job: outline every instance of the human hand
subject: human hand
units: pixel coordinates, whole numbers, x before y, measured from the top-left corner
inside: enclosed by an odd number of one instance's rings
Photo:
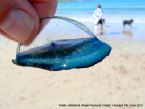
[[[4,36],[17,42],[19,42],[27,45],[31,43],[37,34],[40,30],[40,26],[41,24],[40,20],[43,18],[50,16],[53,16],[55,13],[56,8],[57,4],[57,0],[0,0],[0,34],[4,35]]]

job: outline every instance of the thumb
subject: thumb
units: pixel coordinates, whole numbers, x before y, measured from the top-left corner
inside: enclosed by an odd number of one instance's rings
[[[34,9],[29,6],[29,7],[25,5],[20,4],[20,5],[17,6],[19,7],[14,7],[9,10],[7,14],[7,15],[1,23],[0,21],[0,26],[1,32],[2,30],[4,34],[5,32],[5,36],[12,39],[16,41],[24,44],[28,44],[31,43],[31,42],[34,38],[38,31],[39,27],[39,22],[38,17],[33,15],[34,12],[29,10],[33,10]]]

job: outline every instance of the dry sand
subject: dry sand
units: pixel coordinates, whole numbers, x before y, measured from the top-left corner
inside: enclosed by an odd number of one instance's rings
[[[126,107],[110,108],[113,109],[145,109],[145,46],[145,42],[137,42],[130,40],[123,40],[102,38],[105,42],[109,43],[112,47],[112,51],[109,57],[108,57],[98,64],[89,68],[77,69],[70,70],[66,71],[55,72],[33,68],[26,67],[26,68],[14,65],[11,61],[15,56],[15,52],[17,44],[12,41],[6,39],[0,36],[0,109],[62,109],[66,109],[70,108],[75,109],[111,109],[103,107],[100,108],[91,106],[87,107],[60,107],[59,104],[143,104],[144,106],[138,107]]]

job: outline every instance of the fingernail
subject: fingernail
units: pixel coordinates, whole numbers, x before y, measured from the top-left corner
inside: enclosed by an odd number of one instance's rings
[[[15,40],[22,43],[26,41],[24,40],[28,40],[28,39],[32,33],[33,29],[35,25],[36,21],[33,17],[23,10],[19,9],[12,9],[8,14],[4,21],[1,23],[0,24],[0,28],[6,33],[15,39],[17,39]]]

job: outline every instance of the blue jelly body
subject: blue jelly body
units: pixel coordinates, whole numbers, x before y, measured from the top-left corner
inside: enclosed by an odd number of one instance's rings
[[[42,46],[38,48],[32,49],[28,51],[20,53],[18,53],[15,62],[15,64],[22,66],[28,66],[40,68],[50,70],[56,71],[61,70],[65,70],[75,68],[83,68],[91,66],[101,61],[107,56],[110,54],[111,48],[109,45],[103,42],[102,42],[96,38],[83,38],[79,39],[74,39],[64,40],[60,40],[53,42],[50,44]]]

